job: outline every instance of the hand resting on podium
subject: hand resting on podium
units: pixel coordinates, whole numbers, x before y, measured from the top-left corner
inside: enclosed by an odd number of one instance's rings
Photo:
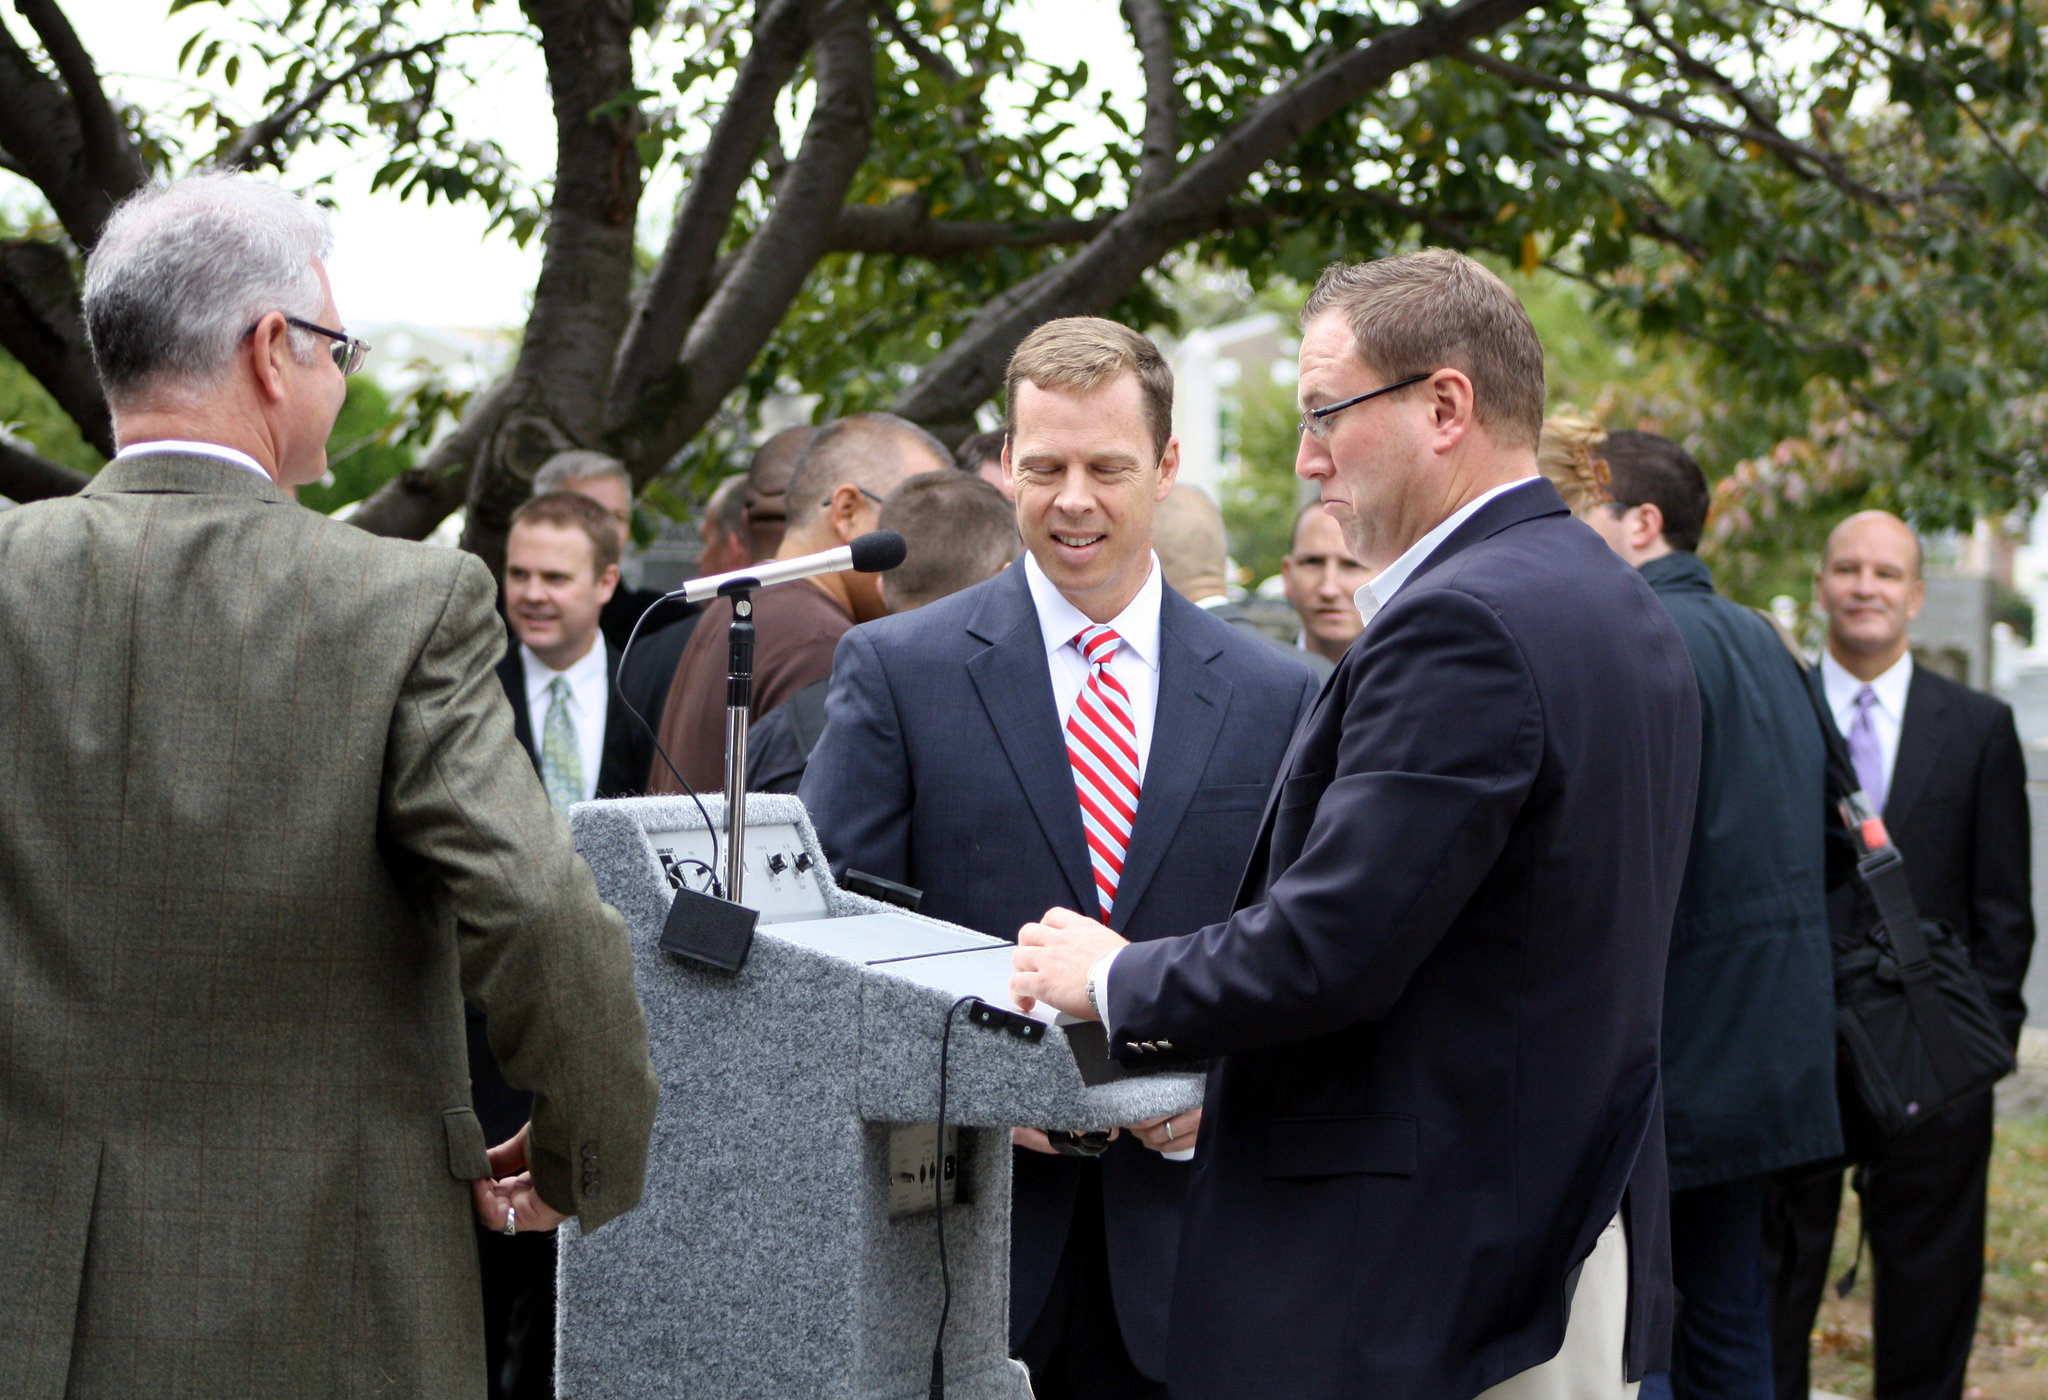
[[[488,1151],[492,1177],[474,1179],[471,1184],[477,1216],[484,1227],[503,1232],[510,1210],[518,1233],[555,1230],[567,1217],[552,1208],[537,1194],[527,1162],[528,1123],[513,1137]]]
[[[1022,925],[1013,954],[1013,974],[1009,986],[1013,1000],[1028,1012],[1040,1000],[1079,1020],[1099,1020],[1088,996],[1088,973],[1096,962],[1128,945],[1128,941],[1097,921],[1062,907],[1048,910],[1040,922]]]
[[[1066,908],[1050,909],[1040,922],[1024,925],[1019,931],[1010,984],[1011,998],[1027,1012],[1040,1000],[1079,1020],[1100,1019],[1089,997],[1088,974],[1097,962],[1127,945],[1128,941],[1098,922]],[[1183,1161],[1192,1154],[1202,1117],[1200,1108],[1125,1126],[1143,1146]],[[1049,1155],[1054,1150],[1041,1129],[1013,1127],[1013,1143]]]

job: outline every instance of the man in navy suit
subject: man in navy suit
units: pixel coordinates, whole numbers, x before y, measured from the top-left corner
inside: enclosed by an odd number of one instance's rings
[[[1016,350],[1009,369],[1007,466],[1026,557],[991,580],[915,611],[854,628],[838,645],[824,731],[800,790],[835,869],[851,867],[921,888],[924,912],[1005,938],[1055,904],[1084,907],[1139,941],[1225,916],[1288,737],[1315,694],[1307,667],[1166,590],[1150,541],[1154,506],[1174,487],[1179,448],[1170,435],[1172,375],[1150,340],[1106,320],[1077,317],[1040,326]],[[1131,1126],[1096,1160],[1056,1155],[1044,1131],[1016,1129],[1010,1336],[1042,1400],[1164,1396],[1167,1315],[1188,1165],[1202,1116],[1199,1110]]]
[[[1461,254],[1429,251],[1326,272],[1302,315],[1299,475],[1315,482],[1358,561],[1379,571],[1358,595],[1365,626],[1294,739],[1232,918],[1184,935],[1134,943],[1069,910],[1021,931],[1012,991],[1105,1022],[1114,1053],[1137,1064],[1215,1055],[1174,1295],[1168,1377],[1175,1400],[1256,1395],[1274,1400],[1622,1397],[1668,1353],[1671,1301],[1658,1066],[1665,948],[1688,850],[1698,765],[1698,696],[1681,636],[1653,592],[1533,474],[1544,397],[1541,347],[1523,308],[1500,279]]]
[[[515,734],[536,766],[551,802],[563,813],[575,802],[636,792],[653,753],[648,731],[629,716],[622,702],[617,654],[601,629],[602,611],[616,589],[621,534],[610,511],[586,495],[564,489],[537,495],[514,512],[507,540],[505,590],[508,619],[515,638],[496,670],[512,709]],[[477,1235],[484,1290],[489,1393],[493,1400],[552,1396],[555,1238],[551,1232],[507,1236],[479,1227]],[[507,1084],[490,1049],[484,1013],[470,1005],[467,1020],[472,1100],[489,1142],[498,1144],[517,1133],[531,1114],[531,1095]]]

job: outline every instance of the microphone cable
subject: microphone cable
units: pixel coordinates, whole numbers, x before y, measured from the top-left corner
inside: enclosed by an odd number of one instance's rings
[[[961,1007],[974,1003],[978,999],[972,995],[959,998],[948,1008],[943,1025],[940,1060],[938,1121],[935,1132],[934,1207],[942,1292],[941,1315],[934,1342],[927,1400],[945,1400],[943,1343],[952,1299],[949,1264],[944,1222],[945,1140],[949,1069],[950,1034],[954,1016]]]
[[[642,625],[664,602],[684,597],[681,589],[665,594],[637,617],[620,654],[617,670],[619,699],[627,711],[647,734],[667,769],[692,800],[704,822],[711,844],[711,863],[707,873],[713,896],[724,898],[716,870],[720,869],[718,832],[696,790],[680,773],[660,742],[658,734],[632,702],[623,683],[628,659]]]

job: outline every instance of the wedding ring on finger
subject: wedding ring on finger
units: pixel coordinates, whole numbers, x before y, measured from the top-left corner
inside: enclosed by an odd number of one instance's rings
[[[1164,1124],[1165,1130],[1165,1137],[1168,1142],[1174,1141],[1175,1133],[1172,1120],[1169,1117]]]
[[[502,1233],[509,1238],[517,1233],[516,1218],[516,1209],[508,1204],[505,1222],[502,1228]]]

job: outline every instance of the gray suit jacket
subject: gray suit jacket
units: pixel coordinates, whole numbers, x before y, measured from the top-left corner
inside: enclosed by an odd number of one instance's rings
[[[491,577],[474,557],[374,537],[301,508],[269,481],[216,458],[164,453],[112,463],[78,496],[0,513],[0,670],[13,693],[0,718],[0,1219],[8,1222],[11,1305],[0,1311],[0,1393],[9,1396],[482,1396],[484,1355],[468,1179],[489,1171],[465,1079],[462,996],[485,1007],[507,1076],[536,1093],[531,1155],[541,1195],[594,1227],[637,1201],[655,1095],[622,922],[604,906],[518,744],[493,665],[504,647]]]

